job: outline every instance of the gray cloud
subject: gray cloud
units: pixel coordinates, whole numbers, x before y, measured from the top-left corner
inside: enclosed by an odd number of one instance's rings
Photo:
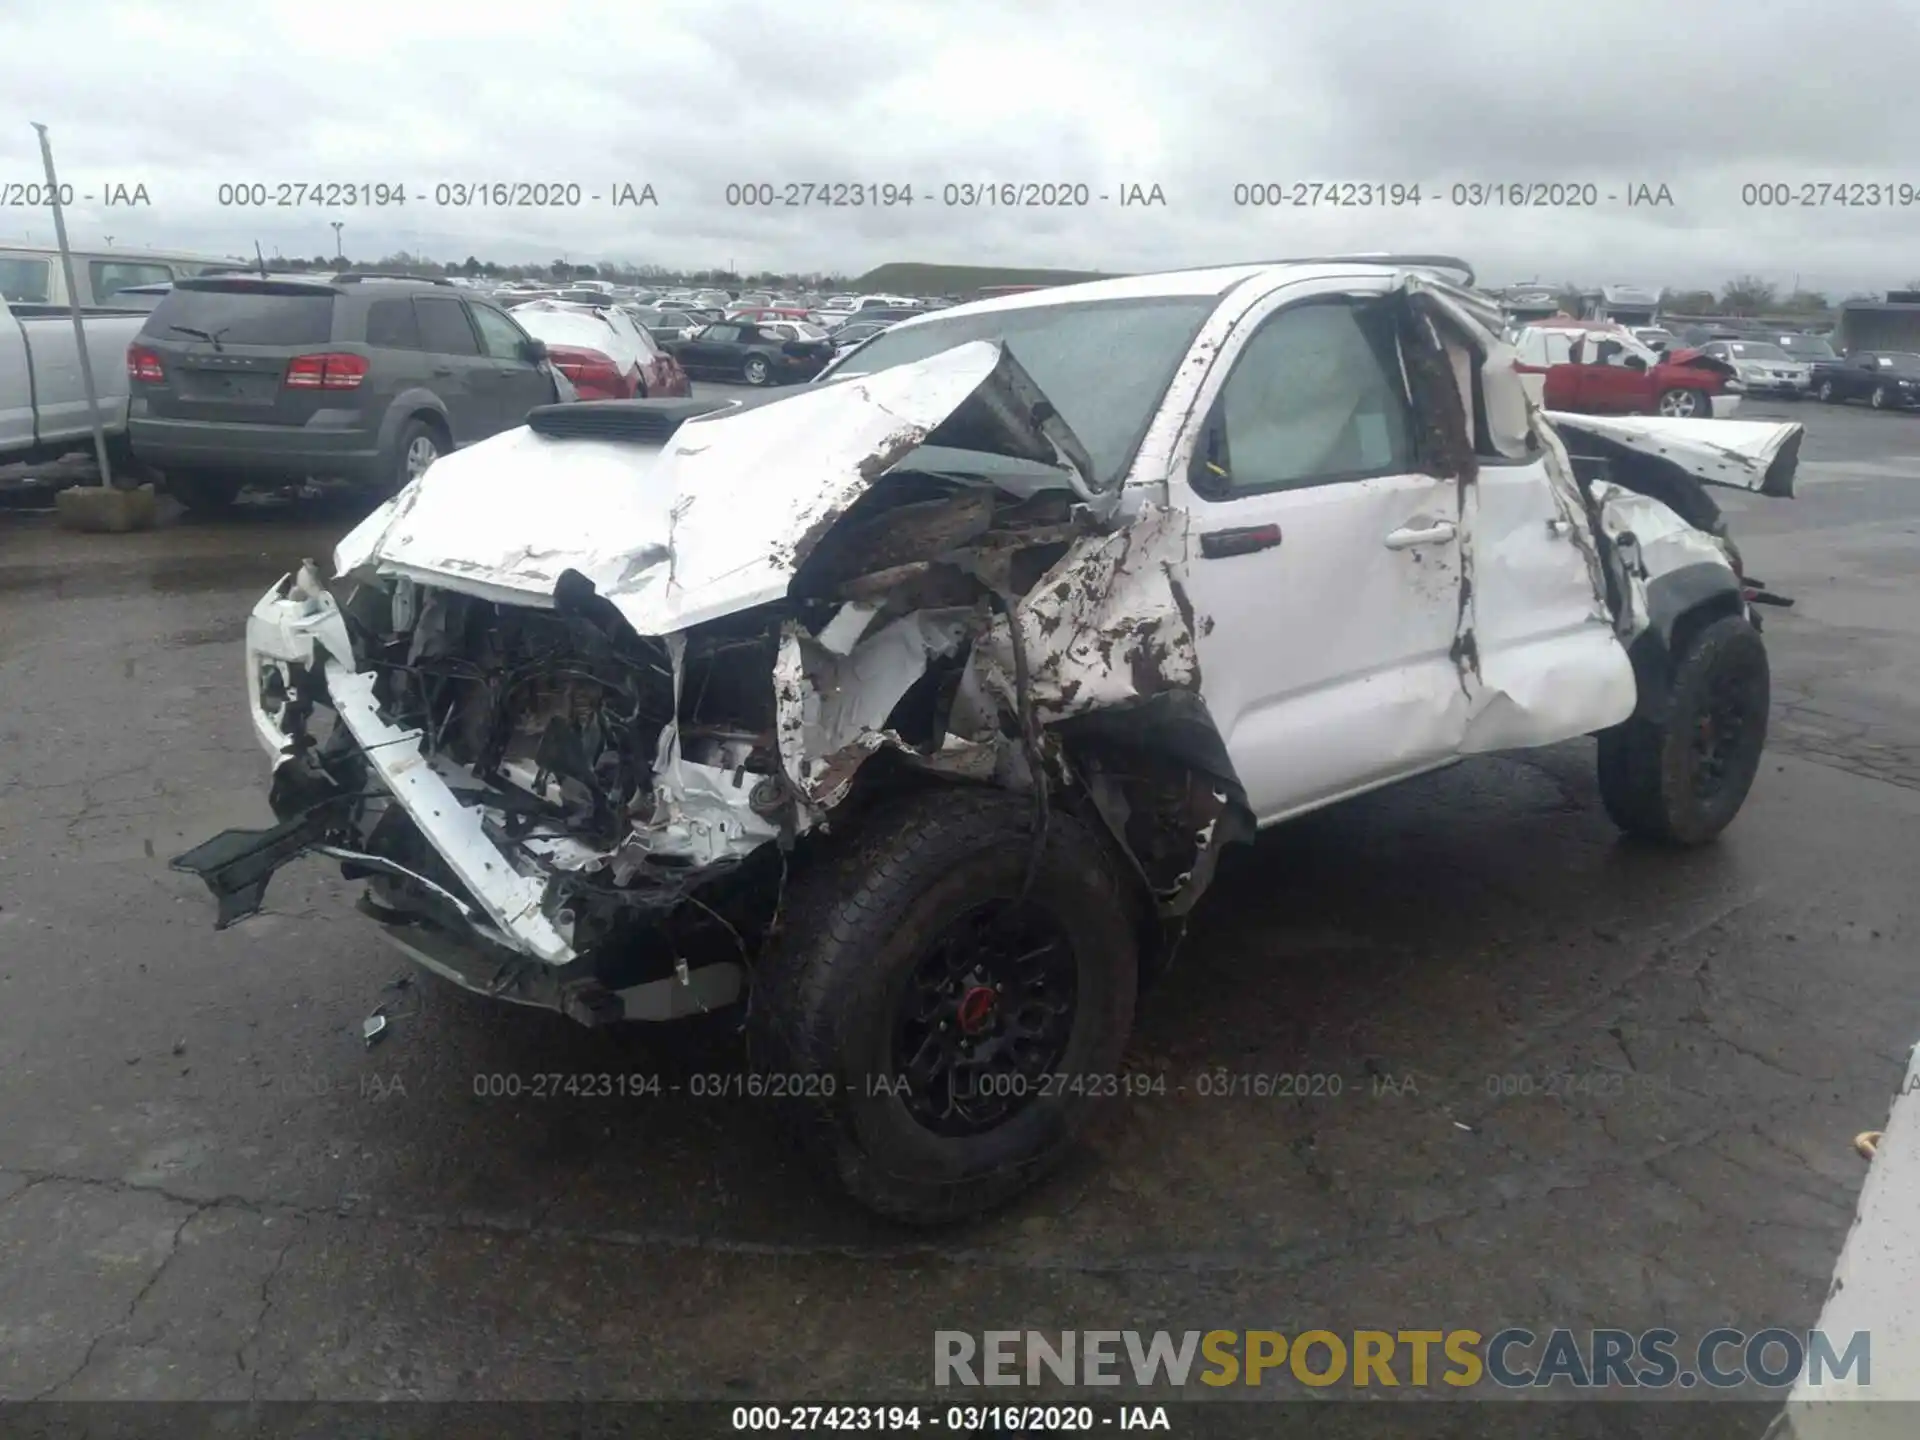
[[[1901,284],[1920,271],[1920,208],[1747,207],[1743,184],[1866,181],[1920,192],[1920,99],[1907,74],[1920,37],[1920,11],[1904,0],[1860,0],[1847,7],[1760,7],[1723,0],[1611,0],[1607,5],[1484,0],[1463,7],[1314,0],[1111,0],[1102,4],[840,0],[810,7],[735,0],[493,7],[444,3],[295,5],[67,0],[0,18],[13,121],[0,128],[0,183],[40,178],[30,119],[51,125],[63,177],[88,194],[113,181],[146,184],[151,208],[72,207],[76,237],[230,253],[325,253],[337,218],[356,257],[406,248],[445,258],[584,259],[849,271],[899,259],[1131,269],[1352,249],[1455,250],[1486,277],[1714,285],[1743,270],[1840,292]],[[944,184],[1003,180],[1163,187],[1165,207],[956,208],[939,203]],[[435,184],[492,180],[577,182],[587,195],[651,183],[658,207],[522,209],[435,206]],[[1669,187],[1672,208],[1525,209],[1449,204],[1455,182],[1592,182],[1605,197],[1641,183]],[[1437,187],[1418,208],[1236,207],[1236,183],[1348,180]],[[223,182],[404,182],[409,203],[386,209],[220,207]],[[727,185],[760,182],[911,184],[912,207],[844,209],[728,205]],[[0,209],[0,239],[51,234],[44,211]]]

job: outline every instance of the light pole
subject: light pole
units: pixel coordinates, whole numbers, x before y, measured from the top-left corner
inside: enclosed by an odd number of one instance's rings
[[[112,485],[111,469],[93,370],[91,366],[73,260],[65,224],[64,208],[59,199],[59,187],[46,124],[30,122],[37,133],[49,192],[56,240],[66,287],[66,296],[92,432],[101,487],[105,489]]]
[[[341,237],[341,232],[344,226],[344,222],[338,221],[329,222],[335,234],[335,261],[344,261]]]

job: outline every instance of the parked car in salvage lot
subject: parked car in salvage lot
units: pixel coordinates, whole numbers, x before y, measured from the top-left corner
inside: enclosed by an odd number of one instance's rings
[[[1812,364],[1794,359],[1785,349],[1767,340],[1714,340],[1700,347],[1701,353],[1724,362],[1733,368],[1737,385],[1742,393],[1771,395],[1796,399],[1804,397],[1810,389]]]
[[[531,336],[546,345],[548,362],[571,380],[582,400],[623,399],[651,396],[690,396],[690,380],[677,362],[656,343],[650,334],[616,306],[576,304],[560,300],[537,300],[512,307],[511,314]]]
[[[866,340],[888,328],[893,321],[878,321],[859,320],[845,322],[828,333],[837,354],[843,353],[852,349]]]
[[[1556,320],[1521,326],[1514,339],[1520,373],[1531,378],[1532,393],[1547,409],[1596,414],[1660,415],[1681,418],[1728,417],[1739,407],[1739,396],[1727,393],[1726,382],[1736,374],[1732,365],[1697,350],[1654,351],[1621,326],[1602,321]]]
[[[342,480],[389,496],[444,454],[522,423],[529,409],[563,398],[543,347],[493,304],[440,281],[348,273],[325,280],[263,279],[236,275],[180,280],[149,316],[124,358],[131,385],[129,432],[134,456],[164,473],[169,492],[191,509],[224,507],[249,483],[287,483],[314,477]]]
[[[867,1207],[912,1222],[937,1222],[1004,1202],[1061,1161],[1119,1075],[1140,987],[1169,961],[1169,940],[1207,890],[1223,846],[1330,803],[1467,757],[1597,735],[1600,794],[1622,830],[1674,846],[1710,842],[1742,808],[1765,745],[1770,675],[1755,605],[1764,601],[1705,486],[1791,495],[1800,425],[1547,413],[1531,403],[1495,305],[1460,261],[1364,256],[1133,276],[960,306],[892,326],[805,388],[762,405],[652,400],[537,409],[524,427],[445,458],[339,542],[330,581],[310,562],[273,585],[248,620],[244,678],[255,732],[272,761],[272,829],[224,831],[173,862],[208,883],[224,926],[258,909],[274,870],[307,853],[369,882],[361,908],[403,954],[469,989],[586,1022],[678,1018],[742,1001],[767,1094],[796,1111],[792,1133]]]
[[[1814,363],[1811,374],[1812,391],[1823,403],[1840,404],[1860,398],[1876,409],[1910,409],[1920,405],[1920,355],[1904,352],[1856,351],[1842,358]]]
[[[699,378],[742,381],[753,387],[811,379],[833,358],[834,344],[823,334],[819,339],[787,339],[767,327],[745,322],[723,321],[704,326],[691,335],[664,342],[663,346],[689,375]]]
[[[634,306],[621,308],[662,347],[669,341],[682,338],[718,318],[703,313],[680,309]]]

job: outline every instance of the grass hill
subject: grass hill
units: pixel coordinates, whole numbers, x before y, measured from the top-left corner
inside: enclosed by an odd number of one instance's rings
[[[1061,285],[1113,278],[1109,273],[1081,271],[889,262],[852,281],[852,287],[864,293],[897,293],[911,295],[948,295],[967,296],[984,287],[1004,285]]]

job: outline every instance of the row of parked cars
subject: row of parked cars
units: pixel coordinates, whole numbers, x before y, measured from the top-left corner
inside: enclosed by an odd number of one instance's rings
[[[1521,373],[1532,376],[1541,401],[1550,409],[1580,413],[1612,413],[1725,418],[1736,411],[1744,395],[1818,399],[1835,405],[1858,399],[1877,409],[1920,408],[1920,354],[1895,351],[1855,351],[1841,357],[1823,336],[1787,332],[1766,334],[1693,328],[1679,333],[1662,326],[1627,327],[1612,321],[1555,317],[1513,325],[1506,335],[1519,352]]]
[[[658,292],[604,282],[580,282],[564,287],[540,287],[531,282],[516,282],[492,292],[495,299],[515,311],[531,303],[554,302],[620,311],[640,327],[691,375],[759,386],[812,379],[829,361],[901,320],[954,304],[950,298],[920,299],[891,295],[823,295],[810,293],[695,291],[685,290]]]
[[[72,297],[57,255],[0,246],[0,300],[10,307],[0,328],[0,463],[48,458],[87,442],[91,425],[67,305],[80,302],[100,411],[116,463],[162,470],[172,493],[193,509],[225,506],[250,482],[280,484],[323,475],[388,495],[447,452],[522,423],[530,408],[558,402],[689,396],[693,376],[765,385],[811,380],[835,358],[902,318],[944,305],[901,297],[647,290],[588,280],[559,289],[520,282],[504,287],[372,272],[276,273],[190,256],[76,254]]]

